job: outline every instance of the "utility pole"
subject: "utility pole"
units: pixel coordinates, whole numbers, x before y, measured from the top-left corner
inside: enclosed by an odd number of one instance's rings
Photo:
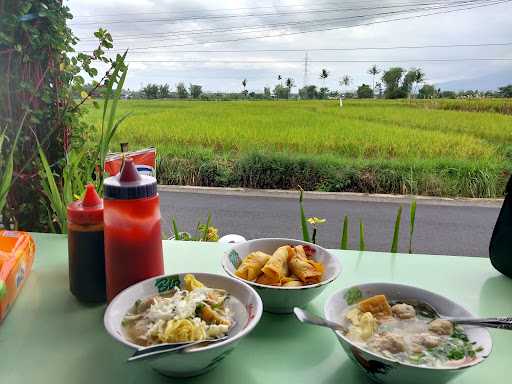
[[[303,86],[307,86],[308,84],[308,53],[306,50],[305,54],[304,63],[304,73]]]

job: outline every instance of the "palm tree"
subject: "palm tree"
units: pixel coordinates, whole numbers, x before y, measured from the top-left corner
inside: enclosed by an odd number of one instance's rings
[[[343,86],[348,87],[352,82],[352,80],[350,76],[349,75],[345,75],[339,82],[339,84],[342,88]]]
[[[247,93],[246,89],[247,83],[247,79],[244,78],[241,84],[242,84],[243,88],[244,88],[243,93],[245,96]]]
[[[418,85],[425,80],[425,74],[419,67],[415,72],[414,82],[417,86]]]
[[[372,89],[375,97],[375,76],[380,73],[380,71],[375,64],[368,69],[368,74],[372,75]]]
[[[294,86],[295,88],[295,83],[294,79],[290,78],[287,78],[285,84],[289,91],[287,92],[290,94],[291,94],[291,90]]]
[[[277,79],[280,83],[281,86],[282,84],[282,76],[279,74],[277,78]]]
[[[320,73],[320,80],[321,78],[323,82],[323,86],[325,86],[325,80],[328,78],[329,74],[328,70],[326,69],[322,69]]]
[[[377,82],[375,86],[379,91],[378,95],[379,95],[380,98],[382,95],[382,84],[381,82]],[[374,94],[375,96],[375,91]]]

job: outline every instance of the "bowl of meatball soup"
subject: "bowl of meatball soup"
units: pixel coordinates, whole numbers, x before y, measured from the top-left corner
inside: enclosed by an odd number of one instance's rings
[[[335,332],[338,340],[350,359],[374,381],[394,384],[443,383],[485,360],[491,354],[492,342],[488,329],[478,327],[462,326],[449,321],[449,317],[475,317],[472,313],[459,304],[445,297],[429,291],[408,285],[385,283],[370,283],[350,287],[337,292],[329,298],[324,307],[325,318],[343,325],[346,330]]]

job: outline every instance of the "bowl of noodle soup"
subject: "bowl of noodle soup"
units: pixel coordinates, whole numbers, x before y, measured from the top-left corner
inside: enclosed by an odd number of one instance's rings
[[[140,360],[137,364],[148,364],[159,373],[173,377],[188,377],[202,374],[213,368],[233,351],[238,342],[252,330],[260,320],[262,312],[262,302],[255,290],[245,283],[229,277],[206,273],[183,273],[156,277],[138,283],[119,293],[108,306],[104,316],[104,325],[109,334],[130,352],[124,357],[129,357],[138,349],[163,343],[195,342],[223,337],[221,341],[194,345],[179,351],[166,353]]]

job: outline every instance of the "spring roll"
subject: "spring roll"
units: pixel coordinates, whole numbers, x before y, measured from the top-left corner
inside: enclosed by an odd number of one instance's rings
[[[289,263],[290,271],[295,275],[306,285],[315,284],[320,282],[324,271],[323,265],[310,259],[308,259],[302,246],[295,246],[295,254],[290,258]]]
[[[299,280],[297,276],[293,275],[286,277],[281,280],[281,286],[286,287],[294,287],[301,286],[303,285],[301,281]]]
[[[235,276],[236,275],[244,280],[253,281],[260,275],[262,267],[270,260],[271,256],[262,252],[258,251],[250,254],[245,258],[235,272]]]
[[[288,260],[291,253],[295,253],[293,249],[289,246],[283,246],[277,249],[265,265],[261,270],[266,276],[266,280],[272,285],[276,284],[280,284],[281,280],[288,275]]]
[[[275,286],[281,286],[281,282],[276,282],[268,278],[268,276],[262,273],[256,280],[255,282],[259,284]]]

